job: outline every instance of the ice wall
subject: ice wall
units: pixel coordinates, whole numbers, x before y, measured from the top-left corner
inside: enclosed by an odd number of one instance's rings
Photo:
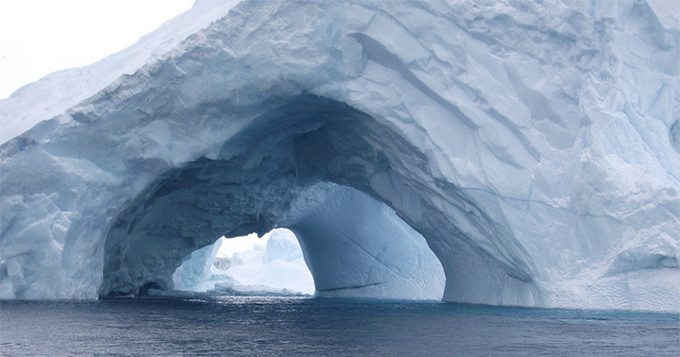
[[[400,219],[424,237],[447,275],[444,300],[511,305],[680,311],[679,239],[680,235],[679,38],[673,15],[658,16],[646,2],[454,2],[274,2],[242,1],[210,25],[178,42],[153,42],[158,55],[143,60],[119,58],[136,69],[112,82],[99,72],[79,71],[78,78],[99,83],[76,105],[39,115],[26,110],[32,97],[44,107],[62,101],[57,93],[74,85],[63,78],[49,83],[50,99],[39,95],[44,83],[26,87],[1,104],[0,120],[17,129],[0,148],[2,215],[0,219],[0,295],[5,298],[94,298],[97,294],[134,292],[151,282],[162,287],[183,257],[219,237],[267,231],[285,220],[313,185],[330,182],[355,189],[392,208]],[[210,9],[211,1],[198,1],[195,9]]]
[[[314,185],[292,204],[291,210],[282,223],[294,231],[299,238],[307,261],[315,281],[317,296],[436,300],[441,299],[445,283],[445,275],[439,260],[429,248],[423,236],[414,230],[385,205],[356,190],[331,184]]]

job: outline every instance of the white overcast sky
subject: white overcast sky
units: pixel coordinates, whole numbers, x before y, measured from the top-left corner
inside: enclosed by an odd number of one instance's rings
[[[47,74],[62,69],[87,65],[127,47],[144,35],[159,27],[165,21],[189,9],[196,0],[0,0],[0,99],[5,98],[21,86],[39,79]]]

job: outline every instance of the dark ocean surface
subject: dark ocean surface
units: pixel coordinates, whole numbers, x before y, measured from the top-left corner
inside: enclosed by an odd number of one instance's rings
[[[203,298],[124,299],[82,302],[36,302],[0,301],[0,354],[6,356],[451,356],[513,355],[518,356],[680,356],[680,316],[672,314],[513,308],[431,302],[388,302],[290,297],[207,297]]]

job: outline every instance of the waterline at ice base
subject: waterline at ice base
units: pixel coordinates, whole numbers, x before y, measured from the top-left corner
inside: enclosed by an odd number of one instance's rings
[[[174,290],[173,274],[192,253],[225,237],[265,234],[276,228],[288,228],[298,240],[318,296],[394,299],[439,299],[452,302],[536,307],[680,312],[680,20],[671,1],[540,2],[252,1],[199,0],[189,11],[169,21],[131,47],[86,67],[56,72],[0,101],[0,298],[5,299],[93,299]]]

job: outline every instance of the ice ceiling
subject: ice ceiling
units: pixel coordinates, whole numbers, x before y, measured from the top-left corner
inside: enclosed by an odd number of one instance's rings
[[[190,253],[224,236],[237,236],[286,226],[298,235],[319,295],[391,298],[429,298],[441,294],[446,301],[529,306],[630,309],[676,311],[680,306],[680,195],[678,27],[671,16],[657,16],[659,3],[638,1],[602,2],[391,2],[387,1],[293,2],[201,0],[185,14],[169,22],[128,49],[91,66],[57,73],[22,89],[0,104],[0,119],[5,126],[0,153],[2,214],[0,218],[0,297],[26,299],[81,298],[141,294],[151,288],[172,289],[172,273]]]

